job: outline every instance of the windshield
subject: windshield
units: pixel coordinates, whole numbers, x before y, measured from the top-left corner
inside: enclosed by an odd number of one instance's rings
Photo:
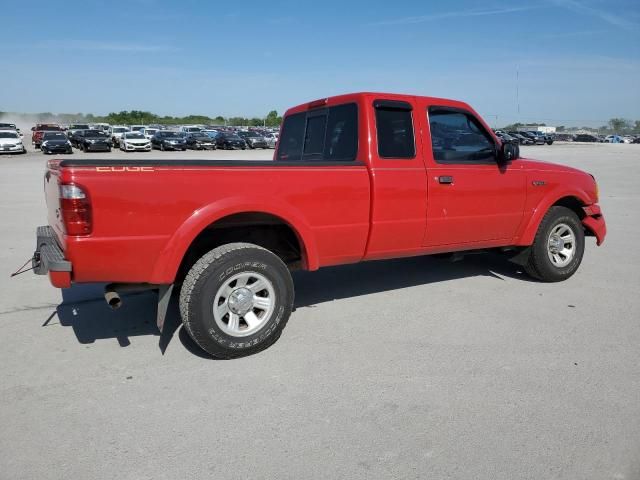
[[[42,131],[60,131],[60,127],[56,125],[42,125],[38,127],[37,130]]]
[[[112,128],[113,133],[123,133],[128,131],[128,129],[123,127]]]
[[[84,136],[87,137],[101,137],[101,138],[105,137],[105,134],[99,131],[93,130],[86,130]]]
[[[0,138],[10,138],[14,139],[19,137],[18,136],[16,133],[12,132],[0,132]]]
[[[144,126],[134,126],[130,128],[132,129],[130,130],[135,131],[140,131],[144,129]]]
[[[145,129],[145,134],[150,135],[154,135],[157,131],[157,129]]]
[[[185,135],[180,132],[166,132],[161,135],[165,138],[176,139],[180,139],[184,137],[184,136]]]
[[[126,139],[145,139],[145,137],[143,134],[139,133],[125,133]]]
[[[45,133],[42,138],[45,140],[55,140],[57,139],[62,140],[66,140],[67,138],[65,134],[61,132],[53,132],[49,133]]]
[[[192,133],[192,137],[197,138],[209,138],[209,136],[207,134],[199,132],[195,133]]]
[[[78,130],[85,130],[89,129],[89,125],[85,124],[73,124],[69,126],[69,129]]]

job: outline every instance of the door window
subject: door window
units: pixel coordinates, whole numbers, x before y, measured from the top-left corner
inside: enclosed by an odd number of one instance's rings
[[[447,164],[479,164],[496,163],[496,151],[494,142],[488,133],[474,116],[467,112],[446,108],[430,107],[428,116],[434,160],[438,163]]]
[[[378,149],[378,153],[381,158],[402,159],[411,158],[415,158],[415,144],[413,127],[411,106],[405,102],[377,101],[374,104],[376,115],[376,122]]]

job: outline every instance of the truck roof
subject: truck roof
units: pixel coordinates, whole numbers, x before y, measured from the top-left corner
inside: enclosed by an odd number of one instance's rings
[[[474,111],[467,103],[455,100],[442,98],[408,94],[402,94],[383,92],[356,92],[351,93],[327,97],[297,105],[288,109],[284,114],[287,115],[307,110],[311,108],[327,105],[331,105],[352,102],[357,102],[361,100],[376,98],[406,101],[410,102],[419,99],[425,100],[429,103],[437,104],[443,106],[462,108]]]

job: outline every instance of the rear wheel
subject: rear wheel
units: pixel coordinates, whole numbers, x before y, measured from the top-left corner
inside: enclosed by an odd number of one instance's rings
[[[273,253],[261,247],[246,243],[232,243],[217,248],[204,255],[190,270],[183,283],[180,295],[180,310],[184,326],[195,342],[210,355],[219,358],[233,358],[249,355],[265,349],[278,339],[287,322],[293,308],[294,290],[290,272],[284,263]]]
[[[555,206],[550,208],[540,224],[533,243],[528,261],[524,268],[528,274],[537,279],[547,282],[556,282],[566,280],[574,274],[582,261],[584,250],[584,229],[576,213],[565,207]]]

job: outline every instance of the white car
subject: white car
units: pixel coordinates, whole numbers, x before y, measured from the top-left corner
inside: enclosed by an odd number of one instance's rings
[[[119,148],[124,151],[151,151],[151,144],[149,139],[145,137],[143,133],[138,131],[133,132],[124,132],[121,136],[119,140]]]
[[[0,130],[10,130],[15,131],[19,134],[20,138],[23,138],[24,136],[16,125],[17,124],[7,123],[0,123]]]
[[[275,149],[278,139],[278,133],[265,133],[267,134],[263,135],[267,143],[268,148],[273,148]]]
[[[113,146],[115,147],[119,147],[120,142],[120,138],[125,132],[129,132],[131,130],[127,127],[123,126],[112,126],[110,129],[109,133],[111,137]]]
[[[201,132],[206,134],[213,139],[214,138],[218,135],[219,131],[218,130],[210,129],[205,129],[200,131],[203,131]]]
[[[182,132],[186,134],[195,132],[199,132],[203,130],[203,128],[198,126],[182,126],[180,130]]]
[[[150,140],[155,134],[159,129],[155,128],[149,128],[145,127],[142,131],[143,135],[148,139]]]
[[[21,140],[19,133],[15,130],[0,130],[0,153],[19,153],[21,154],[26,153],[26,149]]]

